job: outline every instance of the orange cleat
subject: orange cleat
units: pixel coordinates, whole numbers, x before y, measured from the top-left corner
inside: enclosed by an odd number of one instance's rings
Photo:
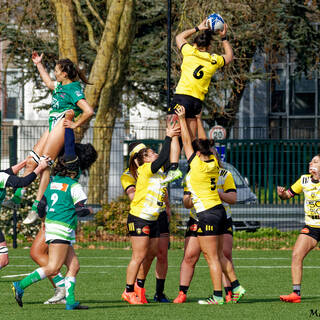
[[[136,295],[136,293],[134,292],[126,292],[126,289],[122,294],[122,299],[126,301],[130,304],[139,304],[137,305],[143,304]]]
[[[134,287],[134,291],[140,300],[143,304],[147,304],[148,302],[145,296],[145,292],[146,292],[145,288],[142,288],[137,285],[137,283],[135,283]]]
[[[227,295],[225,297],[225,303],[232,303],[233,302],[232,299],[232,291],[229,291]]]
[[[300,297],[297,293],[293,292],[291,294],[287,295],[280,295],[280,300],[285,302],[296,303],[300,303],[301,301],[301,295]]]
[[[173,300],[174,301],[172,302],[177,304],[186,302],[187,296],[183,291],[179,291],[179,293],[177,297]]]

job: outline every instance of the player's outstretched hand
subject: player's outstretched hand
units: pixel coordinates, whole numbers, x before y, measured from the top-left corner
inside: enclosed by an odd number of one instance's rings
[[[226,36],[228,28],[228,26],[225,22],[224,24],[224,29],[223,30],[219,30],[219,34],[221,38],[227,37]]]
[[[286,190],[285,187],[279,186],[277,186],[277,192],[278,196],[282,199],[285,199],[286,194]]]
[[[180,105],[177,107],[176,106],[176,111],[175,111],[178,116],[180,119],[185,118],[185,110],[184,106]]]
[[[35,65],[36,65],[42,62],[43,54],[43,53],[39,56],[37,52],[35,51],[33,51],[32,54],[32,60]]]
[[[198,27],[200,31],[202,30],[206,30],[210,28],[209,27],[207,24],[207,18],[203,20],[198,26]]]

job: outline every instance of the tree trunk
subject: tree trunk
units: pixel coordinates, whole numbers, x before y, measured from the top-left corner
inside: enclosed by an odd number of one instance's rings
[[[57,26],[58,36],[59,54],[59,58],[69,58],[73,63],[78,64],[76,33],[74,21],[73,16],[74,18],[74,10],[72,0],[51,0],[55,8],[56,14]]]
[[[110,165],[110,155],[112,135],[116,118],[121,114],[121,109],[120,102],[124,83],[125,73],[128,67],[129,55],[134,34],[135,27],[134,10],[134,0],[126,0],[123,11],[118,21],[114,23],[120,27],[113,42],[113,51],[110,60],[108,71],[99,100],[99,105],[94,126],[94,138],[93,143],[98,153],[98,160],[92,167],[90,171],[89,188],[89,195],[88,197],[89,203],[98,203],[102,204],[108,202],[108,181]],[[106,37],[110,40],[113,35]],[[96,66],[101,65],[97,61]],[[94,94],[92,100],[96,99]],[[104,47],[101,42],[100,47]],[[110,7],[109,14],[112,11]],[[88,92],[92,93],[92,89]],[[97,78],[95,74],[92,75]]]

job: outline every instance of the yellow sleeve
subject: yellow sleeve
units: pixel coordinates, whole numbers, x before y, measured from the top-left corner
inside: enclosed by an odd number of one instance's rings
[[[224,192],[225,192],[229,190],[235,190],[236,192],[236,186],[232,175],[231,172],[228,171],[225,181],[223,185],[223,188]]]
[[[131,175],[128,169],[121,175],[121,178],[120,178],[122,186],[125,192],[130,186],[135,186],[136,184],[136,180]]]
[[[222,68],[225,64],[225,60],[224,59],[221,55],[215,54],[212,55],[212,60],[217,62],[217,64],[218,68]]]
[[[181,48],[181,52],[183,56],[192,55],[193,51],[194,51],[194,47],[189,44],[190,43],[185,43]]]
[[[289,191],[290,193],[290,188],[295,194],[299,194],[303,192],[303,186],[302,188],[301,178],[303,177],[301,177],[290,187]]]

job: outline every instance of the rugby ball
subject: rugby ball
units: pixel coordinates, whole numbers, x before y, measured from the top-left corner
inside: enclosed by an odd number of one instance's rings
[[[207,27],[209,27],[209,29],[215,32],[222,31],[223,31],[224,27],[224,21],[222,17],[218,14],[216,13],[212,13],[207,19]]]

